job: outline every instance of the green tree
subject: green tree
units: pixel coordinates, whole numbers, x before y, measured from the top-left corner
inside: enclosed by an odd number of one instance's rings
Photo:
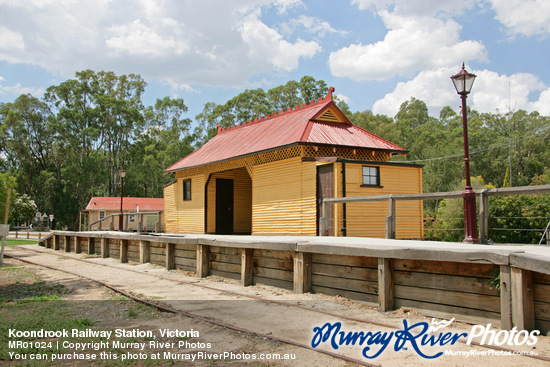
[[[14,189],[16,185],[16,181],[15,177],[10,176],[9,174],[0,172],[0,224],[4,224],[4,220],[7,201],[8,190],[11,189],[10,198],[10,207],[8,221],[9,224],[12,220],[11,212],[13,211],[13,207],[15,200],[16,194],[13,189]]]
[[[213,102],[206,103],[202,112],[195,117],[199,125],[195,131],[195,135],[199,146],[203,144],[217,134],[217,124],[224,128],[242,123],[263,116],[298,106],[326,96],[328,92],[328,88],[325,82],[321,80],[317,81],[312,76],[303,76],[299,82],[294,81],[290,81],[283,85],[270,89],[267,92],[260,88],[252,90],[246,90],[229,100],[224,105],[219,105]],[[348,105],[342,103],[344,107]]]
[[[35,216],[38,210],[36,203],[26,194],[18,195],[14,202],[12,213],[12,222],[15,222],[17,224],[25,222],[30,224]]]
[[[148,197],[163,197],[163,185],[170,181],[170,176],[164,174],[164,170],[169,166],[193,151],[192,141],[195,137],[189,134],[191,119],[183,117],[188,108],[182,99],[173,99],[166,97],[156,101],[155,105],[147,108],[145,114],[144,124],[134,143],[130,146],[126,168],[127,172],[127,180],[125,180],[125,191],[129,196]]]
[[[45,95],[46,100],[57,109],[56,127],[64,141],[69,143],[64,154],[72,156],[71,163],[75,165],[72,169],[81,174],[84,169],[95,168],[95,172],[101,172],[103,177],[107,177],[106,194],[111,196],[115,194],[115,182],[119,170],[123,168],[130,141],[133,137],[134,125],[142,123],[143,115],[143,107],[141,99],[146,84],[140,76],[135,74],[117,76],[112,72],[94,72],[89,70],[76,73],[76,79],[68,80],[57,86],[49,87]],[[88,196],[90,177],[82,176],[88,180],[74,183],[83,188],[80,197]],[[100,170],[97,164],[105,165]],[[104,157],[92,157],[98,154]]]
[[[461,242],[464,238],[464,208],[462,199],[444,199],[439,205],[435,216],[429,216],[425,222],[425,238],[430,240]],[[477,177],[471,177],[471,182],[473,190],[488,189],[494,188],[494,186],[485,183],[483,177],[479,176]],[[451,191],[463,191],[465,184],[465,179],[459,184]]]
[[[503,243],[515,243],[538,244],[550,219],[549,211],[550,205],[550,194],[539,194],[535,195],[528,195],[506,196],[491,197],[489,203],[489,236],[494,242]],[[546,169],[544,173],[540,175],[536,175],[532,180],[532,185],[546,185],[550,184],[550,169]]]

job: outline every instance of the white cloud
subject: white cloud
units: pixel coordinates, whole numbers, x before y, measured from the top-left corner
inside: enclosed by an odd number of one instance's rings
[[[417,16],[421,15],[425,16],[429,15],[433,16],[439,14],[454,15],[462,13],[466,9],[470,8],[479,0],[352,0],[352,3],[357,5],[360,10],[374,10],[378,11],[383,10],[390,10],[398,14],[412,16]]]
[[[13,49],[17,49],[21,50],[25,48],[24,41],[22,36],[19,32],[15,32],[8,29],[0,26],[0,49],[7,49],[5,50]]]
[[[550,91],[539,78],[531,74],[519,73],[508,76],[487,70],[471,71],[477,75],[471,93],[468,97],[468,106],[480,112],[494,113],[499,112],[503,113],[522,109],[529,112],[537,110],[544,115],[550,115]],[[461,103],[460,98],[453,87],[450,77],[459,71],[455,68],[444,67],[421,72],[413,79],[409,81],[398,83],[394,91],[385,95],[383,99],[376,101],[373,107],[374,114],[383,114],[395,117],[401,104],[413,97],[425,101],[431,115],[438,116],[441,109],[446,106],[459,107]],[[537,100],[531,102],[529,97],[540,92]]]
[[[112,37],[106,39],[106,45],[110,48],[114,50],[116,54],[122,53],[126,53],[130,55],[137,55],[166,56],[170,54],[180,55],[190,49],[187,41],[183,39],[177,39],[173,36],[181,36],[182,32],[179,25],[173,20],[169,18],[165,18],[159,23],[172,29],[161,34],[154,28],[144,25],[140,19],[138,19],[128,24],[119,25],[108,28],[107,32],[112,34]]]
[[[306,33],[314,34],[321,38],[325,37],[327,33],[328,34],[339,34],[344,35],[348,33],[347,31],[343,31],[335,29],[330,25],[330,23],[319,18],[305,15],[300,15],[299,17],[291,19],[290,21],[281,25],[282,30],[283,29],[284,33],[289,35],[298,29],[303,29]]]
[[[336,94],[336,98],[337,96],[338,100],[340,100],[348,104],[351,102],[351,98],[349,96],[342,94]]]
[[[453,20],[443,20],[432,17],[406,17],[384,10],[379,13],[389,31],[383,40],[372,44],[354,44],[331,53],[329,60],[330,70],[334,76],[350,78],[354,80],[380,80],[389,78],[399,75],[409,77],[421,70],[452,65],[462,60],[485,60],[487,56],[484,45],[477,41],[460,41],[461,26]]]
[[[542,91],[538,100],[532,103],[533,108],[534,110],[539,112],[541,115],[550,116],[550,87]]]
[[[110,70],[120,73],[138,73],[147,79],[158,79],[161,83],[188,88],[192,84],[239,87],[247,85],[252,77],[263,73],[286,72],[297,69],[302,59],[311,57],[320,52],[321,46],[316,42],[305,39],[291,40],[264,24],[261,18],[263,12],[270,9],[280,14],[296,8],[305,7],[301,0],[185,0],[122,0],[118,1],[104,0],[89,1],[77,0],[0,0],[0,61],[38,66],[55,75],[70,78],[77,71],[85,69]]]
[[[512,35],[518,35],[533,36],[537,35],[546,36],[550,35],[550,2],[547,0],[489,0],[488,2],[483,0],[352,0],[352,3],[357,5],[360,10],[372,10],[376,11],[385,10],[389,10],[398,14],[410,16],[429,15],[440,15],[453,16],[461,13],[477,4],[483,6],[487,3],[491,3],[491,8],[495,11],[497,20],[507,27]]]
[[[506,26],[512,35],[537,36],[535,35],[546,36],[550,35],[550,1],[546,0],[491,0],[492,4],[492,8],[496,14],[496,19]]]
[[[0,95],[10,95],[16,97],[22,94],[30,94],[36,97],[39,97],[44,94],[44,90],[42,89],[30,87],[25,87],[18,83],[14,85],[3,85],[3,81],[4,83],[6,79],[0,76]]]
[[[275,2],[275,6],[277,7],[279,14],[283,14],[287,12],[287,9],[292,8],[298,7],[302,7],[306,8],[302,0],[276,0]]]
[[[252,60],[264,61],[269,63],[278,70],[289,71],[296,69],[298,66],[300,58],[310,58],[321,50],[320,45],[314,41],[305,41],[299,38],[294,44],[284,40],[280,34],[257,19],[252,18],[243,23],[241,29],[241,34],[249,49],[248,55]]]
[[[493,71],[483,70],[476,72],[478,76],[475,81],[472,93],[472,98],[473,108],[481,112],[496,112],[497,110],[503,113],[510,111],[516,111],[520,109],[526,110],[530,112],[535,110],[535,106],[540,104],[540,100],[535,102],[529,102],[530,95],[541,91],[545,88],[545,84],[535,75],[526,73],[517,73],[509,76],[505,75],[500,75]]]

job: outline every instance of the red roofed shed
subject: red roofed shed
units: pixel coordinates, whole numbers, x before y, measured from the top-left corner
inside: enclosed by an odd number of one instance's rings
[[[124,217],[124,229],[127,231],[161,231],[164,220],[163,214],[164,210],[164,198],[159,198],[124,197],[122,201]],[[118,230],[119,220],[119,216],[121,209],[121,197],[92,197],[85,209],[80,213],[86,217],[84,221],[86,229],[95,230],[101,229],[106,230]],[[101,224],[98,221],[103,220]],[[141,222],[141,228],[138,227]]]
[[[174,173],[177,181],[165,188],[166,232],[193,233],[294,234],[313,235],[318,234],[319,200],[326,197],[356,196],[422,192],[421,166],[390,162],[393,154],[406,154],[404,149],[352,124],[332,100],[333,87],[326,98],[225,129],[218,128],[218,134],[199,149],[167,168],[165,172]],[[331,210],[332,224],[328,234],[383,237],[387,204],[348,204],[346,210],[340,205]],[[396,220],[412,222],[404,225],[412,230],[397,235],[402,238],[422,238],[422,204],[408,202],[397,212],[403,215]]]

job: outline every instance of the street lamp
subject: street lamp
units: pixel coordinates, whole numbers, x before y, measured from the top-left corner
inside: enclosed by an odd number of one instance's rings
[[[463,193],[465,229],[466,235],[464,242],[473,243],[480,243],[477,232],[477,219],[475,194],[471,186],[469,162],[470,163],[468,143],[467,118],[466,100],[467,96],[470,92],[476,76],[466,71],[463,63],[461,72],[451,77],[457,92],[461,96],[462,102],[463,129],[464,145],[464,155],[466,182],[466,186]]]
[[[124,179],[126,172],[123,168],[119,172],[121,179],[121,199],[120,203],[121,203],[120,209],[119,226],[119,231],[123,231],[123,191]]]

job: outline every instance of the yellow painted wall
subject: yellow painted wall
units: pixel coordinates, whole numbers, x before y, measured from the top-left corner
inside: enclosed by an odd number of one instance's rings
[[[176,191],[178,186],[176,182],[172,184],[164,187],[164,224],[164,231],[168,233],[173,233],[177,232],[177,224],[178,226],[177,218],[176,195]]]
[[[393,194],[410,194],[422,192],[422,168],[401,166],[346,163],[346,196],[369,196]],[[374,237],[385,238],[385,218],[389,213],[389,205],[388,201],[365,203],[350,203],[346,204],[347,230],[347,236]],[[423,237],[423,206],[422,201],[396,201],[396,237],[400,239],[415,239]],[[380,167],[380,175],[381,187],[362,187],[362,169],[364,165]],[[337,196],[342,198],[342,163],[337,163]],[[337,204],[338,229],[337,233],[342,233],[338,230],[342,227],[342,204]]]
[[[165,219],[165,232],[188,233],[204,233],[204,190],[205,180],[204,175],[197,175],[187,177],[178,172],[176,175],[176,183],[165,188]],[[187,179],[191,179],[191,200],[187,201],[183,201],[183,182]]]
[[[216,227],[215,219],[216,219],[216,178],[234,179],[234,222],[233,224],[235,233],[250,233],[252,230],[252,181],[245,168],[239,169],[212,174],[211,178],[208,184],[207,193],[208,197],[207,222],[207,233],[215,233]]]
[[[251,167],[252,179],[247,169],[243,168],[213,173],[208,183],[207,191],[206,228],[205,227],[205,188],[207,177],[206,173],[187,177],[182,171],[176,173],[177,184],[165,187],[165,231],[184,233],[215,233],[215,202],[216,178],[234,179],[234,232],[261,235],[317,235],[316,180],[316,167],[322,162],[302,161],[301,156],[257,165]],[[346,162],[346,196],[361,196],[395,194],[422,193],[422,169],[418,167],[354,163]],[[385,237],[385,219],[388,214],[388,201],[368,203],[347,203],[347,236],[378,237]],[[423,207],[421,201],[397,201],[397,239],[423,238]],[[362,169],[363,165],[380,166],[381,187],[362,187]],[[338,162],[334,164],[335,197],[343,197],[342,163]],[[342,236],[343,218],[342,203],[335,206],[335,235]],[[192,201],[183,201],[183,181],[189,177],[192,181]]]
[[[252,233],[257,235],[264,234],[275,234],[316,235],[316,167],[315,162],[302,162],[301,157],[297,157],[260,165],[253,167],[252,200]]]

